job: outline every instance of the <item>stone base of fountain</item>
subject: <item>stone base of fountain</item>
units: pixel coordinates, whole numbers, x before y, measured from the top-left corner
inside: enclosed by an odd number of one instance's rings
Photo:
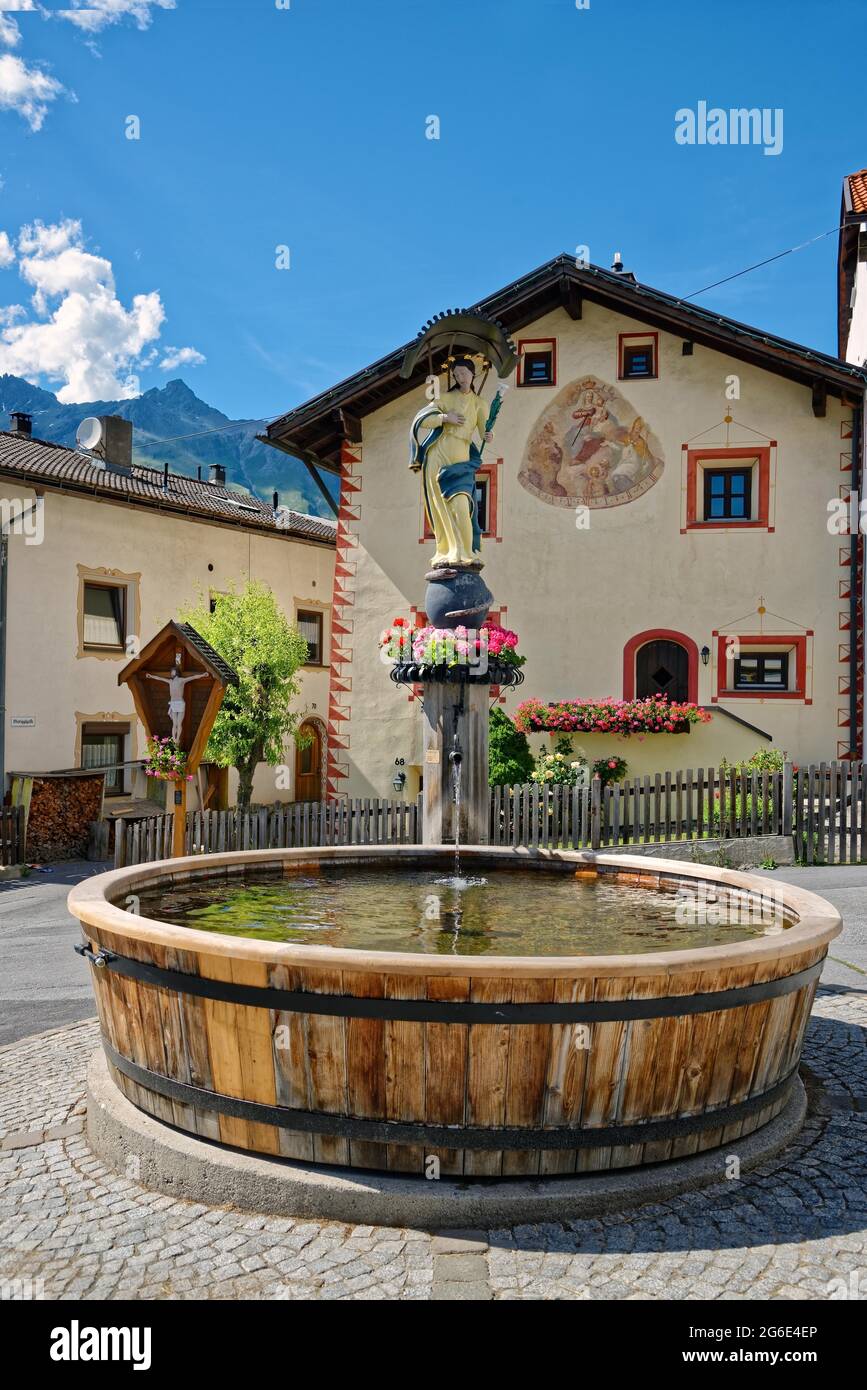
[[[273,1215],[417,1229],[497,1228],[526,1223],[580,1219],[668,1200],[680,1193],[722,1182],[728,1176],[729,1148],[723,1148],[646,1168],[558,1177],[476,1181],[440,1179],[323,1167],[243,1153],[187,1134],[139,1110],[116,1087],[103,1054],[95,1053],[88,1072],[87,1137],[92,1151],[111,1169],[127,1176],[133,1159],[137,1183],[148,1189],[191,1201]],[[741,1174],[772,1159],[798,1136],[806,1115],[806,1094],[799,1079],[784,1110],[760,1130],[736,1141]]]

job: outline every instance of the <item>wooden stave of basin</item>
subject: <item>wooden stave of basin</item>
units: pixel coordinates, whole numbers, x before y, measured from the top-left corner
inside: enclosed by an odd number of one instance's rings
[[[107,950],[122,960],[91,971],[108,1062],[115,1082],[133,1104],[179,1129],[244,1150],[314,1163],[420,1174],[436,1159],[441,1176],[539,1176],[635,1166],[677,1158],[734,1142],[764,1125],[786,1106],[827,944],[840,930],[840,917],[824,900],[786,885],[780,895],[797,922],[780,935],[696,950],[609,957],[448,957],[344,950],[212,935],[140,918],[114,905],[140,889],[200,875],[279,866],[284,873],[322,861],[438,863],[454,850],[405,847],[365,851],[342,849],[245,852],[140,866],[88,879],[69,894],[92,951]],[[517,855],[523,865],[627,876],[649,886],[701,881],[767,894],[769,881],[731,871],[624,855],[541,851]],[[512,850],[467,850],[470,860],[515,862]]]

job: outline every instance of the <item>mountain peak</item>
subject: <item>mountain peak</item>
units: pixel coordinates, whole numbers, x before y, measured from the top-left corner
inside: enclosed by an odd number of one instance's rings
[[[176,378],[167,382],[162,389],[162,394],[167,397],[171,395],[176,396],[183,396],[188,398],[199,399],[191,388],[180,378]]]
[[[121,404],[132,406],[138,401],[143,402],[163,401],[188,403],[195,402],[205,409],[210,410],[214,409],[198,398],[193,390],[180,378],[175,378],[160,387],[151,387],[141,395]]]

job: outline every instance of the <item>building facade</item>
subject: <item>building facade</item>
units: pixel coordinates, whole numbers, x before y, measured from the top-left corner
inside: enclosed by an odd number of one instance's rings
[[[19,430],[0,433],[0,507],[5,535],[5,666],[4,761],[6,774],[110,765],[105,793],[121,811],[123,801],[155,792],[132,764],[143,757],[146,741],[127,688],[116,677],[135,650],[185,607],[255,578],[270,586],[286,616],[297,623],[308,640],[310,659],[302,673],[299,709],[313,738],[304,750],[289,746],[282,769],[259,766],[254,786],[255,802],[317,799],[324,789],[327,743],[325,730],[335,542],[335,525],[321,519],[274,509],[215,480],[208,483],[125,464],[115,466],[93,456],[30,438],[26,417],[18,417]],[[217,804],[234,801],[235,773],[220,780]]]
[[[841,207],[838,249],[838,349],[840,357],[862,367],[867,361],[867,168],[844,177]]]
[[[577,740],[595,757],[610,749],[627,759],[630,774],[712,765],[773,746],[802,762],[863,754],[863,546],[850,531],[846,500],[861,481],[864,367],[787,342],[643,286],[630,273],[581,265],[563,255],[472,308],[500,322],[518,346],[519,363],[478,476],[485,580],[494,595],[493,616],[517,632],[526,663],[523,688],[497,696],[509,713],[528,695],[545,701],[666,694],[706,706],[713,719],[687,735],[656,735],[617,743],[598,734]],[[407,771],[410,796],[422,776],[420,707],[406,688],[393,686],[379,657],[378,636],[395,616],[418,616],[433,544],[427,532],[417,475],[407,470],[409,423],[426,398],[427,365],[401,376],[409,344],[269,426],[271,441],[340,478],[328,717],[330,793],[390,795],[396,766]]]

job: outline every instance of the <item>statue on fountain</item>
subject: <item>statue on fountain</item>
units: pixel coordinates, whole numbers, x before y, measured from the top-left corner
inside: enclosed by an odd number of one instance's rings
[[[435,394],[415,415],[410,430],[410,468],[421,473],[425,511],[437,545],[426,577],[425,610],[429,623],[438,628],[482,628],[494,598],[480,574],[483,565],[476,488],[476,479],[485,445],[493,439],[493,427],[517,359],[516,349],[500,323],[482,314],[457,309],[431,319],[405,354],[400,375],[409,380],[427,358],[427,385]],[[483,387],[493,367],[499,379],[496,393],[488,406],[483,399]],[[448,373],[446,390],[439,390],[440,371]],[[476,377],[480,370],[483,374],[477,388]],[[435,357],[441,362],[437,371],[434,367]]]
[[[410,468],[422,474],[425,511],[437,542],[431,568],[463,566],[481,570],[481,535],[476,497],[476,476],[482,456],[472,437],[478,432],[484,444],[491,442],[494,433],[488,427],[488,407],[474,391],[475,365],[470,357],[459,357],[450,365],[455,386],[418,411],[412,423]]]

